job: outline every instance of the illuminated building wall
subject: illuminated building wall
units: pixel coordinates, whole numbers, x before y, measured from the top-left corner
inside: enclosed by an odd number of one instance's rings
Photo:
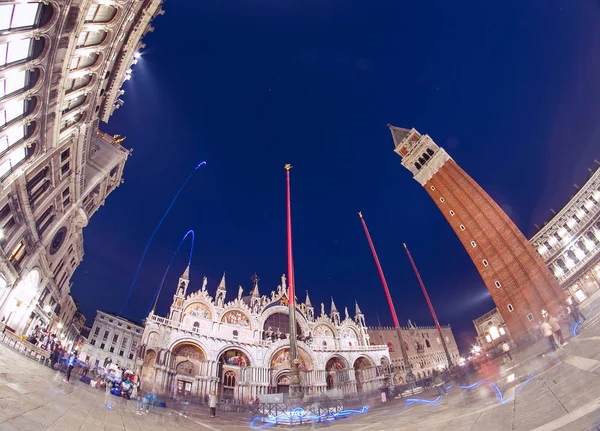
[[[84,255],[82,230],[110,193],[121,183],[124,165],[130,152],[121,145],[121,140],[98,131],[99,120],[107,121],[115,109],[122,105],[122,83],[131,77],[131,67],[138,59],[142,36],[151,29],[150,21],[160,10],[161,0],[87,1],[48,0],[43,2],[4,2],[0,4],[0,210],[0,318],[18,333],[27,332],[32,326],[52,324],[69,294],[69,281]]]
[[[505,342],[512,346],[513,342],[505,322],[498,310],[498,308],[495,308],[482,316],[472,321],[477,332],[477,345],[479,345],[484,353],[488,353],[496,349],[499,354],[502,350],[502,346]]]
[[[600,166],[597,166],[583,186],[579,187],[577,193],[533,236],[530,241],[544,261],[553,273],[564,290],[580,304],[583,311],[596,299],[600,298]]]
[[[448,362],[436,327],[427,326],[423,327],[415,326],[409,321],[409,325],[402,329],[402,335],[412,370],[416,378],[420,379],[432,376],[433,370],[439,370],[448,367]],[[387,345],[390,353],[392,370],[395,384],[400,384],[404,382],[405,374],[405,366],[396,329],[388,327],[370,327],[368,331],[371,343]],[[460,355],[452,330],[450,326],[441,327],[452,361],[456,363]]]
[[[111,313],[101,311],[97,311],[96,317],[87,337],[87,342],[82,346],[79,358],[86,361],[92,365],[97,364],[104,367],[110,363],[116,364],[123,367],[129,368],[133,368],[136,350],[140,343],[143,330],[143,327],[137,323]]]
[[[175,287],[172,303],[168,314],[164,317],[151,312],[146,321],[136,360],[136,371],[141,377],[141,390],[176,397],[203,397],[214,390],[220,398],[249,401],[267,394],[289,392],[290,378],[290,344],[289,311],[286,280],[268,295],[259,295],[258,280],[245,296],[241,287],[236,289],[237,297],[230,301],[226,300],[227,290],[224,276],[212,295],[208,293],[206,277],[198,289],[192,292],[188,288],[190,281],[187,269]],[[332,300],[328,314],[323,303],[318,317],[307,295],[303,303],[296,302],[297,340],[301,387],[304,394],[313,395],[328,393],[333,396],[377,391],[388,377],[390,358],[387,346],[370,344],[363,314],[357,304],[354,308],[354,316],[350,317],[347,307],[341,314]]]

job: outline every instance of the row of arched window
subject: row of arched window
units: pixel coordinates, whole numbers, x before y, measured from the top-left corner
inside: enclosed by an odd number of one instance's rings
[[[434,151],[429,148],[428,147],[424,153],[419,157],[417,162],[414,163],[415,168],[419,171],[434,154]]]
[[[36,146],[34,141],[38,128],[32,120],[41,102],[35,93],[41,86],[45,77],[39,66],[50,49],[51,41],[45,32],[55,25],[59,15],[52,4],[44,4],[40,2],[23,2],[19,3],[0,5],[0,35],[10,35],[10,37],[0,39],[0,71],[6,72],[0,80],[0,179],[3,179],[34,153]],[[77,39],[75,55],[70,64],[68,80],[64,88],[65,94],[72,94],[92,85],[94,70],[99,68],[102,59],[101,54],[97,52],[100,46],[108,43],[110,36],[103,25],[101,29],[98,24],[106,25],[118,18],[120,10],[113,6],[101,4],[92,4],[87,12],[83,30]],[[65,115],[60,124],[60,132],[64,132],[85,118],[83,111],[88,97],[82,93],[66,98],[60,112]],[[38,35],[34,38],[31,30],[38,30]]]

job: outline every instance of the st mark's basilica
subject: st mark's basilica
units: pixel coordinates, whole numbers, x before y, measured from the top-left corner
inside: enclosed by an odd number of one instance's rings
[[[239,286],[236,299],[226,303],[226,284],[224,275],[213,298],[208,292],[206,277],[199,290],[189,293],[189,267],[180,278],[168,317],[161,317],[151,312],[146,320],[136,362],[136,370],[141,377],[141,384],[144,391],[179,397],[185,396],[202,397],[214,390],[221,397],[247,401],[263,394],[288,392],[290,372],[289,348],[289,313],[286,278],[282,275],[281,284],[268,296],[260,295],[257,276],[249,296]],[[387,345],[371,345],[362,312],[356,303],[354,317],[350,317],[347,308],[341,316],[333,301],[328,315],[322,303],[317,317],[307,293],[304,303],[296,303],[298,359],[303,393],[316,395],[333,389],[342,395],[375,390],[384,383],[384,371],[391,364]]]

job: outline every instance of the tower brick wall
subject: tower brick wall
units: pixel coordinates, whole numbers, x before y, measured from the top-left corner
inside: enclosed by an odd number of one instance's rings
[[[459,238],[475,265],[515,340],[519,342],[527,336],[528,332],[537,330],[537,324],[542,318],[542,309],[557,314],[565,296],[557,281],[538,254],[513,222],[488,194],[453,160],[426,135],[420,135],[417,131],[391,127],[398,154],[403,158],[402,164],[410,170],[432,198]]]

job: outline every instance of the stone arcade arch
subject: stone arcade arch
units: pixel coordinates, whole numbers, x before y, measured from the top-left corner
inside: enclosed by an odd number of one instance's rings
[[[187,397],[198,392],[198,383],[196,378],[199,374],[206,359],[206,354],[203,348],[197,344],[192,342],[183,342],[173,347],[170,360],[171,369],[174,369],[173,382],[166,389],[173,387],[174,395],[178,397]]]
[[[356,388],[357,392],[369,392],[376,389],[377,387],[376,381],[377,375],[376,367],[372,360],[365,356],[359,356],[354,362],[353,366],[355,374]]]
[[[225,350],[218,356],[219,395],[225,399],[237,399],[241,398],[240,389],[240,385],[242,370],[252,365],[248,354],[244,351],[236,347],[232,347]]]
[[[351,370],[347,361],[347,360],[342,357],[337,355],[333,355],[325,362],[326,380],[326,390],[332,390],[336,389],[345,390],[347,385],[352,381],[351,376]]]
[[[276,350],[271,357],[269,364],[271,371],[271,391],[275,393],[289,393],[289,373],[291,368],[289,347],[286,346]],[[307,377],[312,373],[313,367],[311,355],[301,348],[298,348],[297,353],[298,365],[300,373],[300,384],[304,387],[310,385],[310,381],[311,377]]]
[[[140,377],[140,384],[142,389],[146,392],[154,392],[154,383],[155,371],[154,367],[156,360],[157,355],[155,350],[150,349],[145,352],[142,369]]]

